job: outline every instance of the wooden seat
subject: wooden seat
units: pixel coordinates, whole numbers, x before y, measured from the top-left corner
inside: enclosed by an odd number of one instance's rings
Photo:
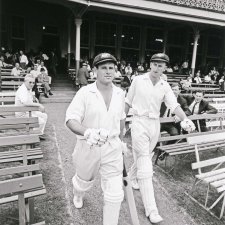
[[[221,219],[224,213],[225,203],[225,167],[221,168],[220,168],[225,162],[225,156],[204,160],[200,160],[199,151],[202,144],[210,143],[219,142],[225,142],[225,131],[224,133],[216,134],[206,134],[201,136],[201,138],[195,137],[188,137],[186,142],[190,145],[194,145],[195,147],[196,162],[192,164],[192,169],[194,170],[198,170],[198,174],[195,176],[196,178],[192,191],[196,185],[198,180],[202,181],[208,185],[208,190],[207,188],[205,203],[204,207],[208,210],[212,210],[219,202],[221,200],[223,201],[219,218]],[[220,195],[214,202],[210,207],[207,207],[208,203],[209,189],[211,187],[213,187]],[[204,169],[208,168],[210,170],[208,171],[202,172],[203,167]],[[214,166],[213,170],[211,167]]]
[[[34,165],[28,165],[9,168],[0,169],[0,178],[5,178],[0,181],[0,204],[4,204],[16,201],[18,201],[19,215],[19,225],[23,225],[30,224],[34,221],[34,204],[33,199],[34,197],[42,195],[46,193],[45,187],[43,183],[43,179],[41,174],[32,175],[33,172],[37,172],[40,169],[38,164]],[[19,174],[23,177],[15,177],[14,174]],[[35,224],[45,224],[44,220],[43,222],[37,223]]]

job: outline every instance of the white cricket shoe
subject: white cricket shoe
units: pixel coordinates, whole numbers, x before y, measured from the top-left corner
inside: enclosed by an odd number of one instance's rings
[[[79,209],[83,207],[83,198],[80,196],[78,196],[74,195],[73,200],[73,201],[75,208]]]
[[[158,223],[163,221],[163,219],[156,210],[155,210],[151,212],[149,216],[150,222],[153,223]]]

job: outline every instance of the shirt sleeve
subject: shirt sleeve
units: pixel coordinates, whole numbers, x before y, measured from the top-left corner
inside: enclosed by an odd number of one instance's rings
[[[119,120],[124,120],[126,118],[125,109],[125,93],[122,93],[122,106],[121,115],[121,119]]]
[[[73,119],[81,123],[84,118],[85,110],[85,92],[84,88],[81,88],[77,93],[70,104],[66,112],[65,124],[66,123],[70,120]]]
[[[136,85],[136,81],[137,83],[136,77],[135,77],[132,82],[127,94],[125,101],[125,103],[127,103],[131,108],[132,106],[132,105],[135,93]]]
[[[164,100],[167,107],[170,108],[170,109],[173,113],[175,109],[179,106],[181,105],[177,102],[177,99],[172,90],[170,86],[169,87],[169,83],[167,87],[166,85],[166,91]]]

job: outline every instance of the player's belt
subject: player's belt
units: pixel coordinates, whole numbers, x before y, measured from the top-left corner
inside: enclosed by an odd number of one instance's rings
[[[141,117],[151,119],[157,119],[158,120],[159,119],[159,115],[157,115],[153,113],[150,112],[149,114],[148,112],[141,114],[139,114],[135,112],[132,114],[136,117]]]

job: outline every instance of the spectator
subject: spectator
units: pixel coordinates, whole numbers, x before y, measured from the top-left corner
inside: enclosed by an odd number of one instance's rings
[[[38,66],[36,63],[34,66],[34,69],[29,72],[36,78],[34,79],[36,79],[40,73],[37,68],[38,68]]]
[[[0,68],[5,68],[13,66],[10,64],[5,63],[5,61],[4,56],[0,56]]]
[[[173,68],[172,70],[171,66],[168,66],[166,70],[167,73],[173,73]]]
[[[32,117],[38,117],[39,124],[40,126],[38,129],[38,134],[40,135],[40,139],[45,139],[44,131],[47,120],[47,114],[45,113],[45,109],[43,105],[40,104],[38,100],[34,97],[32,93],[32,89],[34,85],[35,81],[35,79],[32,74],[27,74],[25,77],[24,82],[18,89],[16,93],[15,100],[15,105],[18,106],[38,106],[40,111],[36,111],[32,112]],[[16,115],[18,117],[29,117],[29,113],[27,112],[17,112]]]
[[[20,55],[19,60],[20,66],[22,69],[26,69],[26,65],[27,66],[29,62],[27,56],[22,52],[24,51],[20,50]]]
[[[188,105],[192,115],[197,114],[205,114],[203,113],[210,114],[215,114],[217,113],[217,109],[212,106],[206,101],[202,98],[204,98],[204,94],[203,91],[196,91],[192,97],[187,97],[187,99]],[[201,120],[200,123],[200,128],[203,132],[207,131],[205,120]],[[196,127],[198,127],[196,121],[195,122]]]
[[[224,91],[224,74],[219,81],[219,85],[221,90]]]
[[[175,72],[179,72],[179,67],[177,63],[173,66],[173,71]]]
[[[218,84],[218,82],[220,78],[219,77],[219,73],[216,68],[217,67],[213,67],[213,68],[210,72],[209,74],[213,83]]]
[[[117,78],[122,77],[122,76],[119,70],[118,69],[118,68],[115,64],[115,78]]]
[[[131,75],[133,71],[131,66],[129,62],[125,68],[125,74],[127,75]]]
[[[56,68],[58,64],[58,60],[57,57],[53,51],[52,50],[50,55],[49,62],[49,69],[53,77],[56,77],[57,73]]]
[[[82,87],[88,84],[88,80],[87,79],[89,78],[89,74],[87,68],[87,64],[85,63],[83,63],[81,68],[78,70],[77,77],[77,84],[81,87]]]
[[[187,116],[191,115],[191,112],[188,106],[186,99],[180,95],[181,89],[180,91],[179,84],[177,83],[175,83],[171,85],[172,90],[177,99],[177,101],[180,105],[183,110]],[[176,118],[176,123],[163,123],[161,126],[161,131],[167,131],[170,135],[171,136],[179,135],[181,130],[180,122],[177,121],[179,121],[178,117],[174,117]],[[174,114],[172,114],[170,109],[167,108],[164,102],[163,102],[161,106],[160,113],[160,117],[167,117],[174,116]],[[171,142],[167,144],[171,144],[175,142],[173,141],[171,141]]]
[[[47,99],[48,98],[48,94],[51,95],[53,95],[53,92],[52,94],[51,89],[49,85],[49,80],[50,80],[48,75],[46,73],[44,68],[41,68],[41,74],[39,74],[37,78],[39,83],[41,83],[44,88],[44,95]]]
[[[144,70],[143,64],[141,63],[138,67],[138,71],[141,72],[145,71]]]
[[[181,70],[182,74],[186,74],[187,75],[189,71],[189,67],[188,69],[189,65],[189,64],[188,60],[184,60],[183,64],[182,62]]]
[[[14,68],[12,69],[11,74],[11,75],[16,76],[20,76],[21,72],[22,72],[22,68],[21,68],[19,63],[16,63]]]
[[[204,83],[211,83],[211,76],[210,78],[209,74],[206,74],[204,78]]]
[[[37,69],[40,73],[42,68],[43,69],[44,69],[45,72],[48,76],[48,71],[46,67],[45,66],[44,61],[40,61],[40,66],[39,64]]]
[[[200,70],[198,70],[196,74],[196,77],[194,79],[195,83],[198,84],[202,83],[201,76],[200,78],[201,73],[200,75]]]

